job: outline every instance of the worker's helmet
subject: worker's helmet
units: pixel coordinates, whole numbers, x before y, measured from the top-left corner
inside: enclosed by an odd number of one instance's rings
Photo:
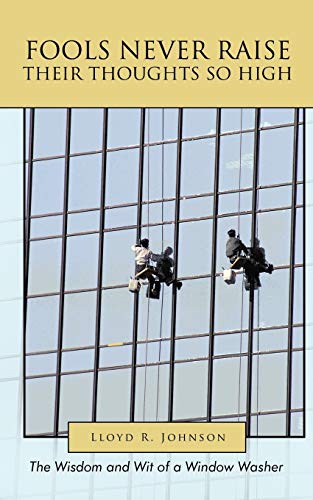
[[[172,254],[173,252],[173,248],[169,246],[164,250],[164,255],[165,255],[167,256]]]
[[[236,233],[234,229],[230,229],[227,234],[231,237],[235,237],[236,235]]]
[[[143,248],[148,248],[149,246],[149,239],[145,238],[143,239],[141,239],[140,242],[141,246],[145,247]]]

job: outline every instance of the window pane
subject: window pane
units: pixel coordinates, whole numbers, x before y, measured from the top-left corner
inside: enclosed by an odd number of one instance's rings
[[[192,194],[208,193],[213,191],[214,183],[215,142],[215,138],[211,138],[182,143],[182,155],[181,178],[181,195],[184,196]]]
[[[266,259],[274,264],[274,266],[284,265],[288,265],[290,261],[291,215],[291,210],[278,210],[280,211],[262,213],[257,215],[257,235],[260,242],[260,247],[264,247],[266,254]]]
[[[63,348],[69,348],[83,346],[93,345],[95,341],[96,304],[96,292],[83,292],[85,293],[66,294],[64,297],[64,313],[63,336]]]
[[[49,374],[55,374],[56,370],[57,354],[54,353],[52,354],[35,355],[25,357],[26,363],[26,376],[38,375]]]
[[[286,436],[286,414],[274,414],[272,415],[261,415],[257,417],[251,417],[251,435],[266,436]]]
[[[219,214],[234,213],[238,213],[246,211],[251,211],[252,207],[252,191],[248,191],[246,192],[242,192],[226,194],[219,195],[218,210]]]
[[[97,421],[129,421],[130,413],[130,393],[131,371],[130,369],[119,369],[99,372],[98,391]]]
[[[235,358],[214,360],[213,365],[213,384],[212,407],[212,413],[214,416],[240,413],[244,413],[246,410],[246,387],[245,383],[247,375],[247,360],[246,356],[241,358]]]
[[[220,137],[220,155],[219,190],[222,191],[247,187],[252,185],[253,172],[254,144],[254,133],[245,133],[241,135],[233,135]],[[241,149],[240,146],[240,141],[242,141]]]
[[[113,205],[137,202],[138,194],[139,153],[139,149],[133,149],[107,153],[106,188],[105,197],[106,205]]]
[[[291,205],[292,186],[284,186],[282,187],[278,187],[266,189],[260,189],[258,192],[258,208],[260,209],[285,207]]]
[[[253,129],[255,122],[255,109],[251,109],[227,108],[221,110],[221,132],[235,131],[238,130]]]
[[[294,273],[294,277],[295,281],[294,286],[293,316],[293,323],[303,323],[304,318],[303,303],[304,298],[303,279],[303,267],[295,268]]]
[[[99,209],[94,211],[90,211],[74,214],[68,214],[68,218],[67,233],[68,234],[87,231],[99,231],[100,213]]]
[[[162,365],[158,366],[143,368],[137,368],[136,383],[135,421],[168,421],[168,406],[169,384],[169,365]]]
[[[162,207],[162,203],[154,203],[144,204],[142,207],[142,223],[143,225],[156,223],[160,223],[166,221],[174,221],[175,217],[175,201],[169,202],[164,202]]]
[[[29,279],[28,288],[28,294],[40,294],[59,291],[60,287],[61,246],[61,239],[50,239],[52,240],[35,241],[30,243]]]
[[[34,158],[42,157],[65,155],[66,125],[66,116],[67,112],[66,109],[35,109],[34,134]]]
[[[278,330],[255,331],[253,335],[254,335],[253,342],[253,351],[255,352],[275,350],[280,350],[288,348],[288,329],[276,329]]]
[[[226,331],[239,330],[248,328],[249,300],[249,293],[244,288],[242,282],[242,274],[237,275],[236,284],[230,286],[225,283],[222,276],[218,276],[216,279],[216,294],[215,317],[215,331]]]
[[[264,109],[261,110],[261,126],[264,127],[294,122],[294,109],[272,108]]]
[[[141,113],[140,109],[133,109],[129,108],[127,109],[109,109],[108,116],[108,148],[113,148],[121,146],[135,145],[139,144],[140,136],[140,126],[141,118],[140,120]]]
[[[291,407],[294,409],[299,408],[303,408],[304,404],[304,392],[303,388],[304,384],[304,368],[303,361],[304,355],[303,351],[301,351],[292,353],[292,396]]]
[[[290,182],[292,179],[293,144],[293,127],[289,127],[285,128],[263,131],[260,132],[259,184],[262,185],[274,184],[286,182]]]
[[[128,282],[129,278],[134,272],[134,254],[131,250],[131,246],[136,242],[136,234],[135,230],[123,230],[119,231],[109,232],[104,234],[103,273],[103,286],[122,284]]]
[[[176,176],[177,144],[168,144],[161,146],[162,145],[145,147],[144,152],[144,166],[143,189],[143,201],[173,197],[175,196]]]
[[[255,327],[262,327],[280,325],[286,325],[288,322],[288,306],[289,284],[289,270],[275,270],[272,275],[264,274],[261,275],[262,288],[255,295],[255,303],[257,303],[257,307],[255,317]]]
[[[59,431],[67,431],[69,421],[91,421],[91,416],[93,377],[93,373],[85,373],[87,374],[69,375],[65,375],[61,376],[60,397],[60,410]]]
[[[137,365],[144,364],[149,363],[147,364],[159,362],[169,361],[170,357],[170,341],[161,341],[159,342],[155,342],[141,343],[137,344]]]
[[[101,163],[102,157],[101,153],[96,155],[86,155],[75,157],[70,159],[69,186],[69,210],[74,210],[99,207],[100,203],[101,177]]]
[[[178,109],[164,109],[150,108],[146,110],[145,131],[145,142],[158,142],[164,140],[176,139],[178,130]],[[163,129],[163,124],[164,126],[164,132]]]
[[[180,224],[179,242],[179,250],[178,273],[179,276],[187,276],[203,274],[209,274],[211,270],[212,235],[212,220],[204,220],[195,222],[183,223]]]
[[[26,399],[25,406],[26,414],[26,435],[53,432],[54,422],[55,394],[55,377],[47,377],[45,378],[40,378],[28,380],[26,382]]]
[[[196,280],[183,281],[183,286],[177,295],[177,316],[176,335],[184,335],[189,334],[204,333],[208,332],[209,326],[210,294],[210,279],[196,279]]]
[[[252,411],[255,412],[262,411],[285,410],[286,406],[287,376],[287,354],[269,354],[257,356],[253,358],[252,395]]]
[[[139,308],[138,331],[138,340],[155,339],[165,337],[170,337],[171,333],[171,318],[172,296],[172,286],[167,287],[164,283],[161,286],[160,300],[148,300],[146,297],[146,291],[147,287],[145,286],[141,289],[139,299]],[[161,311],[161,305],[163,302],[163,307]]]
[[[71,126],[71,153],[98,150],[102,148],[103,122],[103,109],[72,109]]]
[[[101,348],[100,351],[100,359],[99,366],[104,368],[123,365],[130,365],[132,358],[132,345],[127,345],[125,346],[117,346]]]
[[[92,235],[76,236],[67,238],[66,266],[65,285],[66,290],[93,288],[97,287],[98,257],[98,244],[99,234],[90,234]]]
[[[201,136],[202,135],[214,134],[216,130],[216,109],[202,108],[187,109],[189,108],[183,110],[183,137]]]
[[[61,216],[45,217],[31,219],[31,225],[30,238],[37,238],[41,237],[58,235],[62,236],[63,216],[59,215]]]
[[[64,195],[63,191],[64,181],[64,160],[62,159],[55,160],[35,162],[33,166],[32,195],[32,215],[46,214],[47,213],[62,212],[63,208],[63,201]]]
[[[209,216],[213,214],[213,202],[214,204],[213,196],[205,196],[201,197],[187,199],[184,198],[180,200],[180,219],[204,217],[205,216]]]
[[[247,352],[248,348],[248,335],[247,331],[242,333],[226,335],[218,335],[220,334],[214,336],[214,355],[221,355],[237,353],[243,353]]]
[[[198,361],[200,362],[183,363],[175,364],[174,387],[173,416],[174,419],[200,418],[206,416],[207,412],[207,396],[208,374],[208,361]]]
[[[52,350],[57,348],[58,325],[59,317],[59,296],[53,296],[49,297],[42,297],[27,300],[27,318],[26,341],[26,352],[32,352],[48,350]]]
[[[175,360],[186,360],[196,358],[204,357],[208,357],[209,349],[209,337],[198,337],[200,338],[177,339],[175,343]]]
[[[107,344],[117,342],[127,342],[132,340],[133,326],[133,294],[129,293],[125,287],[120,289],[116,289],[106,290],[102,292],[101,324],[101,336],[100,340],[101,344]],[[122,310],[124,314],[120,314]]]
[[[136,225],[137,221],[137,206],[132,206],[130,207],[125,207],[113,209],[109,209],[105,211],[105,228],[113,228],[134,225]]]
[[[81,350],[66,352],[62,352],[62,356],[61,371],[64,372],[90,370],[94,368],[94,356],[95,352],[94,349],[85,349]]]
[[[294,436],[299,436],[299,437],[304,435],[304,431],[303,414],[302,412],[291,413],[291,435]]]
[[[297,209],[296,214],[296,231],[295,252],[295,263],[298,264],[303,264],[304,260],[304,237],[303,230],[304,226],[303,221],[303,209]]]

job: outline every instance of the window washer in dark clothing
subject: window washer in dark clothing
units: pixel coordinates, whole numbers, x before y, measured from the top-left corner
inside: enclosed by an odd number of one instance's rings
[[[229,229],[228,234],[229,238],[226,243],[226,255],[229,259],[232,264],[241,254],[242,256],[242,251],[247,257],[248,253],[248,249],[247,248],[240,239],[238,235],[236,238],[236,233],[234,229]]]
[[[173,254],[173,250],[171,247],[167,247],[161,254],[152,254],[151,260],[156,262],[156,269],[155,267],[157,277],[159,278],[160,282],[165,282],[168,287],[172,284],[179,290],[180,290],[182,286],[182,282],[175,279],[173,274],[174,260],[169,256]]]
[[[252,259],[254,259],[256,265],[259,273],[263,273],[264,272],[270,274],[272,274],[273,270],[273,264],[270,264],[266,259],[265,249],[262,247],[260,247],[260,242],[258,238],[255,238],[254,246],[251,249],[251,253]]]

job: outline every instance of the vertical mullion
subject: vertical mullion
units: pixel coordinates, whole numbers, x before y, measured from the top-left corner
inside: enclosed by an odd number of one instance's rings
[[[181,177],[182,142],[183,112],[183,108],[180,108],[178,118],[178,128],[177,151],[176,176],[175,210],[174,245],[174,256],[175,260],[174,273],[174,279],[177,279],[178,259],[179,235],[180,203]],[[172,310],[171,315],[172,319],[171,324],[170,357],[169,389],[168,416],[168,422],[173,420],[174,383],[175,355],[176,318],[177,312],[177,289],[174,285],[172,288]]]
[[[216,275],[217,240],[218,220],[217,216],[218,214],[218,203],[219,197],[218,193],[219,189],[219,171],[220,149],[220,138],[221,116],[221,108],[217,109],[216,124],[216,135],[214,181],[214,193],[213,198],[214,202],[213,213],[212,242],[211,273],[210,309],[209,338],[208,372],[208,384],[207,407],[207,421],[211,421],[212,413],[212,400],[213,388],[212,384],[213,380],[213,364],[214,342],[215,310]]]
[[[64,306],[65,273],[66,269],[67,232],[67,227],[69,179],[70,147],[71,121],[71,109],[68,107],[67,112],[66,139],[65,156],[64,185],[63,212],[62,242],[61,261],[60,291],[59,306],[58,336],[57,351],[56,387],[55,396],[54,436],[58,435],[59,420],[60,398],[61,367],[63,336]]]
[[[247,437],[250,437],[251,431],[251,414],[252,392],[252,364],[253,358],[252,354],[253,346],[254,309],[254,284],[250,289],[248,332],[248,348],[247,371],[247,389],[246,412],[246,433]],[[257,192],[258,180],[259,158],[260,134],[260,116],[261,110],[257,107],[255,117],[254,144],[254,154],[253,177],[252,206],[251,242],[251,246],[253,247],[255,243],[256,233],[257,211]],[[259,390],[258,386],[255,390]]]
[[[96,313],[95,347],[94,368],[93,398],[92,401],[92,421],[95,422],[97,418],[97,406],[98,384],[99,375],[100,339],[101,316],[102,298],[103,256],[104,241],[105,205],[106,173],[107,157],[108,114],[108,110],[106,107],[103,111],[103,131],[102,154],[101,181],[101,191],[100,212],[99,235],[98,265],[97,286]]]
[[[139,300],[139,295],[137,292],[134,297],[133,322],[133,339],[132,341],[133,345],[132,356],[131,379],[130,413],[130,421],[133,422],[135,418],[135,405],[136,383],[136,374],[137,352],[138,322]],[[145,128],[145,121],[146,111],[144,107],[141,110],[140,139],[139,162],[138,191],[137,221],[136,234],[136,240],[139,241],[141,236],[142,214],[143,181],[144,159],[144,150]]]
[[[24,230],[24,289],[23,312],[23,323],[24,327],[23,336],[23,388],[24,398],[23,429],[24,437],[26,434],[26,396],[25,398],[26,390],[26,364],[25,360],[26,348],[26,334],[27,312],[28,276],[29,278],[29,261],[30,239],[31,209],[32,189],[33,159],[34,137],[34,110],[32,107],[30,111],[29,140],[28,163],[28,178],[25,177],[26,163],[25,150],[26,140],[26,109],[23,110],[24,117],[23,121],[24,127],[24,131],[23,135],[24,139],[24,206],[25,213]]]
[[[289,296],[288,330],[288,343],[287,366],[287,399],[286,410],[287,408],[286,417],[286,434],[289,438],[291,434],[291,408],[292,386],[292,362],[293,332],[293,306],[294,292],[295,270],[294,266],[295,262],[296,227],[296,222],[297,186],[297,178],[298,156],[298,132],[299,111],[298,107],[295,111],[294,124],[293,158],[292,189],[291,227],[290,252],[290,263]]]

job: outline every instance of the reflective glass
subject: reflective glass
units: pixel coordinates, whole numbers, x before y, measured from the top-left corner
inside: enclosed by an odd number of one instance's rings
[[[173,197],[175,197],[176,177],[177,145],[175,144],[168,144],[166,145],[161,145],[145,147],[144,152],[143,196],[143,201]]]
[[[223,191],[235,189],[239,189],[252,186],[254,153],[254,133],[242,133],[244,134],[239,134],[221,137],[220,142],[219,180],[219,191]]]
[[[112,148],[139,144],[140,138],[140,122],[141,110],[128,108],[124,109],[114,108],[116,109],[109,109],[108,116],[108,148]]]
[[[138,337],[138,340],[147,340],[161,338],[165,337],[169,338],[171,334],[171,318],[172,296],[172,287],[167,287],[164,283],[161,286],[160,300],[148,300],[146,297],[146,285],[141,289],[139,299]]]
[[[136,390],[135,413],[135,421],[168,421],[168,406],[169,384],[169,365],[162,365],[160,366],[156,366],[144,368],[137,368],[136,373]]]
[[[170,341],[160,341],[162,342],[157,342],[141,343],[137,344],[137,365],[143,364],[147,364],[159,362],[169,361],[170,357]]]
[[[71,136],[70,141],[71,149],[71,153],[73,153],[98,150],[102,148],[103,124],[103,109],[73,109],[71,119]]]
[[[253,372],[252,377],[252,412],[265,411],[282,410],[286,410],[287,376],[287,353],[280,353],[278,354],[268,354],[256,356],[253,359],[252,368]]]
[[[238,130],[253,129],[255,124],[255,109],[251,109],[227,108],[221,110],[221,132],[237,131]]]
[[[119,421],[129,421],[130,411],[130,393],[131,369],[120,369],[116,370],[103,371],[99,372],[97,410],[97,421],[106,421],[110,422]]]
[[[256,313],[254,316],[254,321],[255,327],[263,327],[279,325],[286,325],[288,321],[289,273],[288,269],[284,270],[274,270],[273,275],[263,274],[261,276],[262,287],[255,295],[255,300],[257,304]]]
[[[285,128],[261,131],[260,136],[259,176],[259,184],[262,185],[276,184],[280,183],[291,182],[292,178],[293,145],[293,127],[287,127]]]
[[[214,416],[219,415],[235,414],[244,413],[246,410],[246,387],[245,382],[247,374],[247,357],[237,358],[232,358],[218,359],[213,361],[213,383],[212,406],[212,413]]]
[[[288,347],[288,332],[287,327],[283,329],[278,329],[259,331],[254,331],[253,338],[253,351],[256,352],[287,349]]]
[[[52,108],[48,109],[35,109],[34,130],[34,158],[54,156],[65,155],[66,128],[66,117],[67,113],[66,109],[55,109]]]
[[[130,365],[132,358],[132,345],[127,345],[125,346],[116,346],[101,348],[100,351],[100,357],[99,366],[104,368],[123,365]]]
[[[60,288],[61,255],[61,239],[52,239],[48,240],[36,241],[30,243],[29,277],[28,288],[28,293],[31,295],[53,292],[58,292]]]
[[[226,335],[221,335],[219,334],[214,336],[214,356],[220,355],[240,353],[246,353],[248,349],[248,335],[247,331],[242,333]]]
[[[92,392],[93,382],[93,373],[84,373],[86,374],[66,375],[61,376],[60,393],[60,404],[59,431],[67,431],[69,421],[91,421],[91,409],[93,390]]]
[[[189,137],[213,134],[216,132],[216,109],[202,108],[188,108],[183,110],[183,137]]]
[[[195,218],[209,216],[213,216],[213,205],[214,201],[213,196],[200,196],[202,197],[188,198],[182,198],[180,201],[180,219]]]
[[[183,286],[177,295],[176,330],[176,335],[183,335],[201,333],[205,333],[209,331],[210,291],[210,279],[197,279],[195,280],[187,280],[183,282]]]
[[[180,223],[179,242],[179,249],[178,272],[178,276],[188,276],[204,274],[209,274],[211,270],[212,235],[212,220],[205,220],[193,222]]]
[[[67,234],[89,231],[99,231],[100,217],[100,210],[92,210],[94,211],[81,212],[83,213],[68,214],[67,230]]]
[[[264,248],[267,260],[276,266],[283,265],[288,265],[290,261],[291,213],[291,210],[278,210],[278,211],[262,213],[258,214],[257,219],[257,236],[260,242],[259,246]]]
[[[292,198],[292,188],[290,184],[289,186],[277,187],[265,189],[260,189],[258,192],[258,209],[263,209],[285,207],[289,207],[292,201],[291,196]]]
[[[62,212],[63,208],[63,201],[64,195],[63,191],[64,181],[64,159],[57,159],[45,161],[34,162],[33,167],[32,194],[31,211],[32,215],[36,215],[59,212]]]
[[[27,305],[26,352],[32,352],[57,349],[58,328],[59,314],[59,296],[52,296],[48,297],[44,297],[28,299]]]
[[[257,417],[251,417],[251,435],[266,436],[286,436],[286,414],[273,414],[271,415],[261,415]]]
[[[108,344],[116,342],[127,342],[132,340],[133,328],[133,294],[128,292],[127,288],[116,288],[102,291],[101,324],[101,335],[100,340],[101,344]]]
[[[128,282],[129,278],[134,272],[134,254],[131,249],[131,246],[136,243],[136,230],[122,230],[120,231],[108,232],[104,234],[103,265],[103,286],[122,284]]]
[[[176,363],[174,367],[174,390],[173,413],[173,419],[183,419],[200,418],[206,416],[207,412],[207,397],[208,375],[208,361],[194,361],[196,362],[180,363]]]
[[[145,131],[145,142],[158,142],[164,140],[176,139],[178,130],[178,109],[167,109],[151,108],[146,110]]]
[[[95,341],[96,306],[96,292],[84,292],[82,293],[66,294],[64,297],[64,309],[63,332],[63,348],[70,348],[93,345]]]
[[[206,335],[206,337],[191,338],[185,339],[177,339],[175,342],[175,360],[186,360],[203,357],[208,357],[209,349],[209,339]]]
[[[221,194],[219,197],[218,206],[218,210],[219,214],[235,213],[239,213],[246,211],[252,211],[252,191],[244,191],[242,192],[226,194]]]
[[[294,117],[295,113],[294,109],[272,108],[266,108],[261,110],[261,127],[265,127],[282,124],[290,123],[294,123]]]
[[[304,355],[303,351],[292,352],[292,379],[291,383],[292,389],[291,406],[293,409],[298,408],[303,408],[304,402]]]
[[[226,331],[239,330],[248,328],[249,302],[249,293],[244,288],[242,281],[242,274],[238,274],[237,276],[235,285],[227,285],[224,281],[222,276],[218,276],[216,279],[216,292],[215,315],[215,331]]]
[[[57,356],[56,352],[52,354],[47,354],[27,356],[26,359],[26,376],[40,375],[47,374],[55,374],[56,370]]]
[[[304,306],[304,288],[303,271],[303,267],[295,268],[294,275],[294,285],[293,316],[293,323],[303,323],[304,317],[303,304]]]
[[[53,236],[55,235],[62,236],[63,217],[62,215],[58,215],[60,216],[43,217],[31,219],[31,224],[30,237],[33,238],[38,238],[48,236]]]
[[[137,219],[137,206],[132,206],[128,207],[125,207],[105,210],[105,228],[113,228],[134,225],[136,225]]]
[[[291,435],[294,436],[303,436],[304,432],[303,412],[296,412],[291,414]]]
[[[215,138],[209,138],[211,139],[206,139],[184,142],[182,146],[181,185],[181,196],[196,194],[213,192],[214,184],[215,143]]]
[[[88,155],[78,156],[70,159],[69,182],[69,197],[68,206],[69,210],[76,210],[90,208],[95,208],[100,206],[101,182],[101,168],[102,154],[97,154],[95,155]]]
[[[304,126],[300,125],[298,131],[298,148],[297,169],[297,180],[299,181],[303,180],[304,164],[304,142],[303,131],[303,127]]]
[[[26,398],[25,404],[26,418],[26,435],[53,432],[54,425],[55,393],[55,377],[47,377],[43,378],[39,378],[28,380],[26,382],[26,390],[25,394]],[[38,404],[38,402],[42,402],[43,400],[45,404]]]
[[[138,197],[138,184],[139,162],[139,149],[131,149],[108,153],[107,158],[106,188],[105,195],[106,205],[113,205],[136,202]]]
[[[98,259],[98,246],[99,234],[92,234],[90,235],[68,237],[67,240],[66,265],[65,284],[65,289],[69,290],[91,288],[95,288],[97,285]]]
[[[86,370],[90,370],[94,368],[94,356],[95,352],[94,349],[81,349],[74,351],[68,351],[62,352],[61,362],[61,371],[64,372],[81,371]]]

